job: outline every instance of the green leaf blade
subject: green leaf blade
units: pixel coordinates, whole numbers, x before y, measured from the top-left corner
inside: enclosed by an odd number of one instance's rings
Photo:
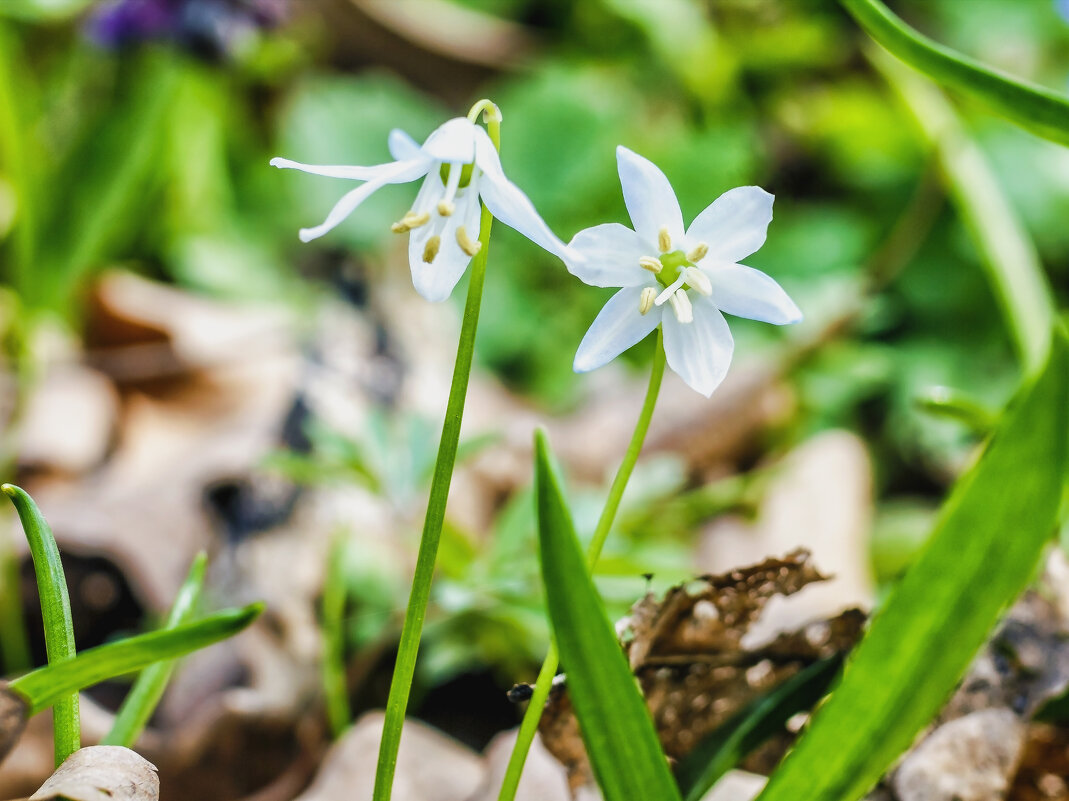
[[[8,686],[27,700],[32,715],[52,705],[64,696],[117,676],[140,670],[153,663],[176,658],[230,637],[248,626],[263,610],[263,604],[257,603],[239,609],[225,610],[175,628],[152,632],[83,651],[72,660],[38,669],[13,680]]]
[[[617,641],[614,630],[589,574],[557,479],[544,433],[536,433],[537,506],[541,564],[549,611],[561,657],[567,671],[570,695],[597,780],[607,801],[622,801],[639,798],[649,801],[677,800],[681,797],[670,772],[648,710]]]
[[[1018,394],[975,466],[956,485],[942,512],[927,546],[885,604],[847,664],[841,684],[814,717],[811,726],[772,777],[758,801],[794,801],[800,797],[825,801],[853,801],[865,794],[941,708],[1006,606],[1026,587],[1043,548],[1052,535],[1066,468],[1066,431],[1069,426],[1069,343],[1057,334],[1042,373]]]
[[[1069,100],[1057,92],[1016,78],[989,67],[935,42],[914,30],[877,0],[839,0],[845,9],[876,42],[897,58],[942,84],[976,98],[1007,119],[1039,136],[1069,146]]]

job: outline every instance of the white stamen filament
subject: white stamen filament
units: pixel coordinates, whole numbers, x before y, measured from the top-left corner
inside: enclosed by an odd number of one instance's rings
[[[390,229],[395,233],[405,233],[426,224],[430,219],[429,213],[423,212],[418,214],[413,211],[409,211],[403,216],[401,220],[392,224]]]
[[[480,250],[482,246],[482,242],[477,240],[472,241],[464,226],[459,226],[456,231],[456,240],[461,249],[469,256],[474,257]]]
[[[687,267],[682,271],[688,286],[705,296],[710,296],[712,293],[712,287],[711,282],[707,275],[701,270],[695,267]]]
[[[445,217],[451,216],[455,210],[455,205],[454,200],[460,181],[462,169],[461,163],[457,162],[450,162],[447,182],[444,195],[437,205],[438,214]]]
[[[708,244],[704,242],[699,242],[687,255],[688,260],[694,263],[698,262],[708,254],[709,248]]]
[[[677,320],[682,324],[688,324],[693,322],[693,310],[691,302],[685,290],[679,290],[670,296],[670,303]]]
[[[424,249],[422,260],[426,263],[432,263],[436,257],[440,249],[441,239],[439,235],[433,235],[427,242]]]
[[[662,291],[655,301],[655,305],[660,306],[669,300],[677,290],[681,288],[685,281],[685,276],[681,274],[676,281]]]
[[[658,233],[658,245],[659,249],[662,253],[666,253],[671,250],[672,240],[669,232],[667,226],[661,226]]]
[[[662,272],[663,264],[659,259],[652,257],[640,257],[639,262],[641,267],[655,274]]]
[[[655,287],[645,287],[640,296],[639,310],[641,315],[647,314],[653,306],[657,293]]]

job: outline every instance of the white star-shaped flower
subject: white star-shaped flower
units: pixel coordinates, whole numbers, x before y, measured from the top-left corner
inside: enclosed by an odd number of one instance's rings
[[[561,259],[580,260],[545,224],[526,195],[504,176],[498,153],[486,131],[465,117],[451,119],[432,132],[422,146],[401,130],[390,131],[388,148],[395,161],[367,167],[308,165],[281,158],[271,159],[272,166],[295,169],[323,176],[365,181],[341,198],[321,225],[300,230],[299,236],[304,243],[324,235],[351,214],[366,198],[385,185],[425,179],[412,207],[391,229],[396,233],[410,232],[409,257],[414,287],[425,299],[437,302],[447,298],[480,248],[480,199],[493,216]]]
[[[580,373],[602,366],[662,325],[666,362],[692,388],[708,397],[722,381],[730,364],[734,343],[723,312],[779,325],[800,322],[802,313],[779,285],[765,273],[737,263],[762,247],[772,215],[773,196],[756,186],[739,187],[726,192],[705,209],[686,230],[677,199],[665,175],[651,162],[622,146],[617,149],[619,173],[625,202],[635,230],[612,222],[580,231],[568,245],[582,260],[565,259],[570,271],[589,285],[623,288],[605,304],[579,345],[573,368]]]

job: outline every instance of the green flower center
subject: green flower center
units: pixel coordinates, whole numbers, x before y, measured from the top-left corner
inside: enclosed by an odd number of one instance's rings
[[[458,188],[466,188],[470,183],[474,165],[473,163],[469,163],[462,166]],[[450,168],[449,162],[442,162],[439,172],[442,183],[448,185],[448,179]]]
[[[687,257],[682,250],[678,250],[662,254],[659,258],[663,269],[655,276],[658,282],[666,288],[675,282],[684,268],[695,266]],[[684,283],[684,288],[689,288],[688,284]]]

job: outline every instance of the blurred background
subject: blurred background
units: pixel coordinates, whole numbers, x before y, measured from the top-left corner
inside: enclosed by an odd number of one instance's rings
[[[946,491],[1018,381],[1022,367],[988,268],[999,246],[1043,267],[1063,309],[1069,289],[1069,153],[904,73],[875,51],[850,18],[831,0],[393,0],[0,0],[0,331],[4,477],[35,496],[65,552],[80,649],[156,625],[198,549],[210,551],[212,604],[267,599],[263,625],[186,662],[143,742],[172,797],[292,799],[313,779],[327,743],[320,676],[322,587],[329,562],[344,587],[347,682],[354,715],[384,705],[450,378],[465,283],[446,304],[428,305],[410,287],[405,239],[388,231],[410,206],[415,186],[386,187],[329,235],[302,246],[296,229],[319,223],[350,184],[267,167],[273,155],[324,165],[386,162],[386,134],[397,126],[419,140],[485,95],[503,109],[502,164],[562,240],[603,221],[627,222],[613,152],[622,143],[658,163],[673,183],[688,221],[727,188],[756,183],[777,196],[767,244],[746,262],[776,277],[807,315],[790,329],[731,319],[737,354],[729,379],[708,402],[670,376],[597,580],[617,616],[646,591],[804,546],[834,579],[787,617],[871,604],[915,554]],[[493,233],[472,390],[411,712],[478,751],[520,719],[504,691],[534,677],[549,640],[538,580],[530,489],[530,435],[545,424],[563,461],[582,534],[589,534],[642,402],[653,338],[598,372],[577,377],[570,368],[579,339],[611,292],[582,285],[549,255],[500,224]],[[889,4],[920,31],[992,65],[1060,91],[1069,83],[1069,8],[1052,0],[914,0]],[[5,675],[44,660],[32,573],[14,516],[6,512],[0,643]],[[41,718],[0,771],[5,795],[30,794],[52,767],[48,722]],[[118,683],[93,690],[84,725],[103,731],[125,688]]]

